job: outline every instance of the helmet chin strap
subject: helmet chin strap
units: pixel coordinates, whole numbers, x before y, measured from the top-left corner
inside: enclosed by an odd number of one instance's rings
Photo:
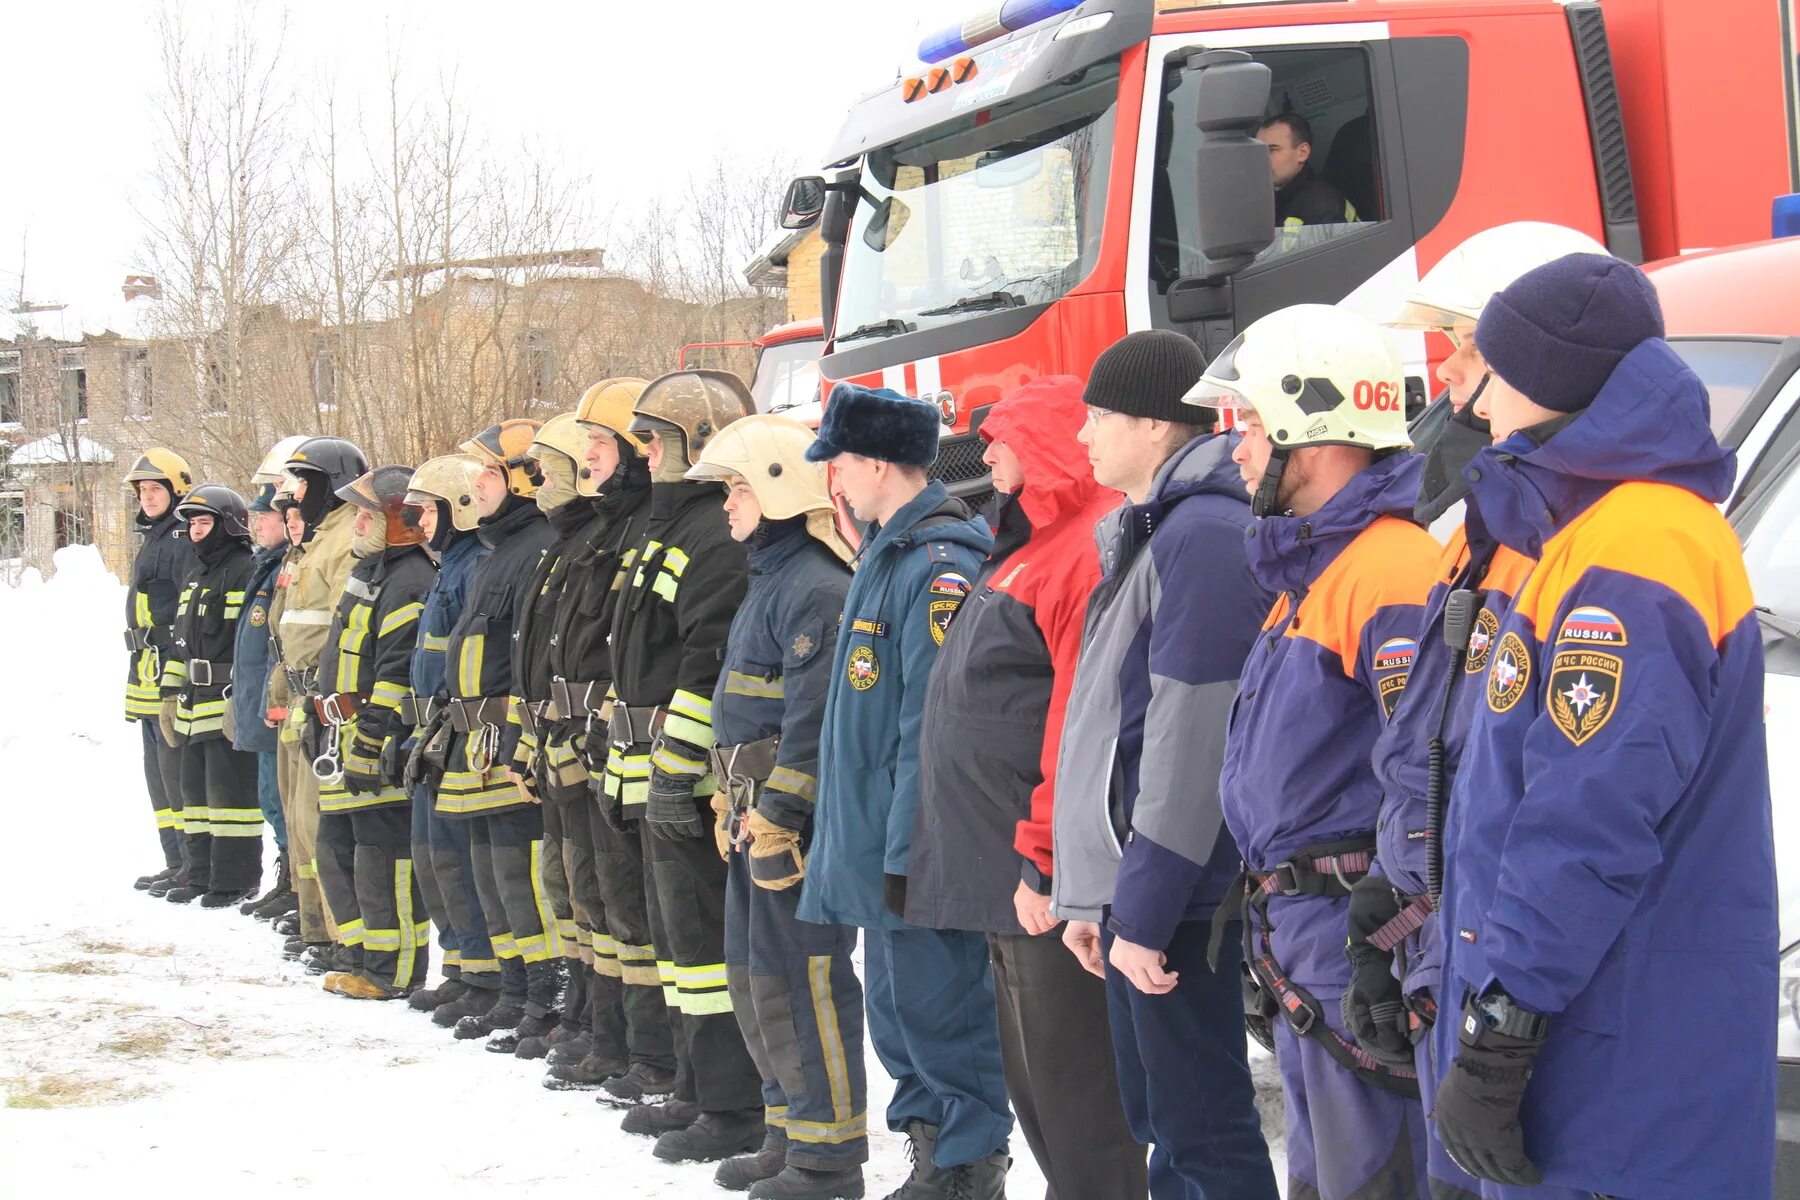
[[[1474,405],[1484,392],[1493,377],[1491,371],[1484,371],[1483,377],[1476,387],[1463,407],[1472,411]]]
[[[1272,447],[1269,461],[1251,501],[1252,514],[1259,518],[1280,514],[1278,495],[1281,481],[1287,465],[1289,450],[1284,447]]]

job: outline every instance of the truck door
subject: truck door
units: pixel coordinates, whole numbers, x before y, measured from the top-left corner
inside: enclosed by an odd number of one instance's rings
[[[1129,326],[1178,328],[1212,354],[1257,317],[1295,303],[1349,303],[1375,319],[1384,319],[1419,277],[1414,247],[1448,212],[1462,171],[1468,98],[1468,48],[1459,37],[1390,38],[1385,22],[1159,35],[1150,41],[1131,228],[1130,274],[1125,285]],[[1308,203],[1284,205],[1280,188],[1274,240],[1255,261],[1224,282],[1203,282],[1194,215],[1201,200],[1194,153],[1200,134],[1194,119],[1195,55],[1220,48],[1245,51],[1271,70],[1269,117],[1298,116],[1263,131],[1286,157],[1285,168],[1293,170],[1293,142],[1310,139],[1304,165],[1289,187],[1306,189]],[[1423,398],[1425,365],[1423,338],[1411,333],[1399,337],[1416,400]],[[1282,220],[1283,206],[1308,214]]]

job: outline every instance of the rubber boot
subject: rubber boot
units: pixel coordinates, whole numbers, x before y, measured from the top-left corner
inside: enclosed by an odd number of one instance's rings
[[[479,1015],[465,1017],[457,1021],[453,1032],[457,1040],[485,1039],[497,1032],[514,1029],[525,1017],[522,1000],[512,997],[501,996],[486,1012]]]
[[[183,885],[185,881],[185,874],[182,868],[172,868],[155,876],[145,891],[151,898],[165,899],[171,891]]]
[[[705,1111],[687,1128],[666,1133],[659,1137],[652,1152],[658,1159],[669,1162],[707,1162],[751,1152],[762,1143],[765,1128],[763,1111],[759,1108],[734,1111]]]
[[[468,984],[457,978],[446,980],[435,987],[418,989],[408,997],[408,1007],[418,1011],[433,1011],[442,1005],[461,998],[471,990]]]
[[[200,907],[207,909],[215,909],[224,908],[239,904],[254,894],[253,888],[233,891],[208,891],[199,899]]]
[[[685,1129],[702,1115],[696,1103],[691,1101],[671,1100],[664,1104],[642,1104],[634,1106],[627,1112],[620,1125],[622,1131],[632,1135],[658,1137],[663,1134]]]
[[[672,1093],[675,1082],[674,1072],[661,1070],[643,1063],[633,1063],[624,1075],[605,1081],[601,1086],[600,1102],[626,1107],[662,1100]]]
[[[525,1013],[512,1029],[503,1029],[490,1038],[485,1047],[489,1052],[514,1054],[518,1057],[532,1059],[541,1058],[548,1051],[543,1041],[555,1026],[555,1014],[540,1017]]]
[[[195,885],[184,884],[167,891],[163,898],[169,902],[177,904],[188,904],[206,894],[206,889]]]
[[[576,1065],[594,1053],[593,1040],[591,1034],[584,1030],[572,1037],[558,1041],[551,1045],[547,1056],[547,1064],[552,1067],[559,1065]],[[620,1063],[619,1070],[613,1074],[621,1074],[628,1068]]]
[[[159,883],[171,881],[179,872],[180,867],[167,867],[159,871],[151,874],[138,877],[134,884],[135,890],[146,891]]]
[[[773,1178],[786,1167],[787,1139],[783,1132],[770,1126],[766,1130],[762,1147],[752,1153],[729,1158],[722,1162],[715,1172],[714,1181],[718,1187],[731,1191],[746,1191],[756,1182]]]
[[[443,1003],[431,1012],[433,1024],[446,1028],[456,1026],[462,1018],[484,1014],[497,1003],[499,995],[498,989],[470,986],[468,991],[458,999]]]
[[[777,1176],[753,1184],[748,1191],[752,1200],[861,1200],[865,1193],[862,1166],[857,1165],[836,1171],[821,1171],[787,1165]]]

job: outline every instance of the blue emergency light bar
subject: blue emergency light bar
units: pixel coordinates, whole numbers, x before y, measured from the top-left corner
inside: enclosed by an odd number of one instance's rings
[[[1079,6],[1082,0],[1004,0],[956,26],[941,30],[921,41],[918,56],[924,63],[937,63],[964,54],[988,42],[1067,12]]]

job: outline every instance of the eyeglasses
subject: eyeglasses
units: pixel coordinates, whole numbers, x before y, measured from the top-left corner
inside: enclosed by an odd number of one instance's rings
[[[1096,425],[1107,416],[1116,415],[1116,411],[1088,404],[1084,421],[1084,427]]]

